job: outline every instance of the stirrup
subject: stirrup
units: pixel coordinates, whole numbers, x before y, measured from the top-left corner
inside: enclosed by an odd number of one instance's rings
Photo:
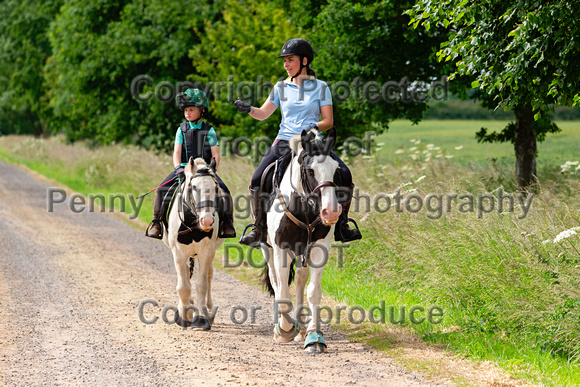
[[[152,221],[151,221],[147,228],[145,232],[145,236],[150,237],[156,239],[162,240],[163,238],[164,228],[162,222],[156,219]],[[160,226],[161,230],[161,234],[159,235],[150,235],[149,232],[150,229],[154,223],[158,223]]]
[[[351,218],[347,218],[347,221],[342,224],[339,225],[339,232],[341,239],[341,243],[349,242],[357,240],[362,239],[362,233],[361,233],[355,220]],[[342,230],[342,226],[343,224],[347,226],[348,228],[348,226],[349,221],[353,223],[355,227],[353,230],[356,229],[358,232],[360,236],[359,238],[350,239],[348,240],[344,240],[346,239],[343,234]]]
[[[261,241],[265,239],[264,236],[263,229],[257,224],[251,223],[246,226],[239,241],[240,244],[255,248],[260,248],[261,244],[264,244],[270,248],[272,247],[265,241],[263,242]],[[248,228],[251,228],[249,227],[254,227],[258,229],[260,232],[260,240],[251,244],[248,244],[242,243],[242,239],[247,235],[245,235]]]

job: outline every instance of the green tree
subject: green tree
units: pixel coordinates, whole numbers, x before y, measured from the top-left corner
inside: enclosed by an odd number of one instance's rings
[[[329,84],[333,93],[335,124],[341,136],[360,135],[372,125],[372,130],[379,132],[387,127],[390,120],[404,117],[416,123],[420,120],[430,98],[424,93],[434,81],[441,82],[440,75],[446,64],[435,61],[435,51],[444,40],[446,31],[440,31],[436,34],[428,34],[420,30],[413,30],[408,27],[410,18],[402,13],[413,5],[415,1],[404,1],[366,0],[355,2],[344,0],[293,2],[278,0],[278,4],[284,7],[296,25],[301,27],[315,49],[315,58],[313,65],[319,77]],[[443,84],[439,97],[443,99]]]
[[[436,2],[421,0],[409,12],[414,27],[421,25],[428,31],[432,28],[450,28],[449,39],[442,44],[438,53],[439,60],[456,65],[449,79],[461,79],[462,85],[467,80],[471,87],[478,88],[475,98],[483,99],[484,106],[495,108],[502,107],[515,112],[516,120],[499,133],[489,133],[484,129],[477,134],[479,141],[510,141],[514,144],[516,159],[516,180],[520,187],[527,187],[536,180],[536,159],[537,141],[543,140],[547,133],[559,131],[557,126],[547,117],[555,105],[580,106],[580,24],[576,21],[580,10],[580,2],[574,1],[554,0],[546,2],[526,0],[511,2],[495,0],[445,0]]]
[[[52,52],[46,31],[50,23],[57,14],[62,1],[14,0],[4,0],[0,4],[0,134],[13,133],[41,135],[47,132],[44,110],[46,103],[43,87],[43,66]]]
[[[261,122],[238,112],[228,99],[243,98],[254,106],[262,106],[276,82],[285,76],[281,59],[276,59],[285,41],[298,34],[297,30],[291,25],[283,11],[270,2],[264,3],[253,0],[236,1],[230,0],[222,8],[221,15],[215,22],[205,21],[204,30],[197,30],[200,43],[191,48],[190,55],[197,73],[188,79],[203,83],[211,93],[214,123],[221,135],[234,137],[241,136],[268,136],[272,139],[277,133],[280,121],[279,113],[275,113],[268,119]]]
[[[128,141],[147,146],[170,147],[177,125],[183,117],[175,106],[174,97],[193,70],[188,55],[190,48],[199,42],[193,28],[203,29],[203,20],[214,18],[217,5],[212,2],[191,2],[183,0],[166,1],[160,0],[90,1],[66,0],[50,29],[50,39],[54,52],[46,66],[46,82],[49,87],[48,96],[52,113],[51,127],[58,131],[64,131],[71,140],[87,138],[103,143]],[[145,80],[136,89],[136,80],[141,78]]]

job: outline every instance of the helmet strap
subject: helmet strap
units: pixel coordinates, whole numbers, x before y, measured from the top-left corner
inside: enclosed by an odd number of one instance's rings
[[[303,58],[305,57],[301,57],[300,60],[300,70],[293,76],[292,76],[290,81],[292,82],[294,78],[298,77],[301,74],[302,70],[302,69],[306,67],[303,63]]]

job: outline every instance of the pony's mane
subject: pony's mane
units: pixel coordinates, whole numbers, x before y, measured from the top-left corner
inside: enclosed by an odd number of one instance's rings
[[[203,158],[197,158],[193,160],[193,165],[190,164],[192,163],[188,163],[185,168],[185,172],[187,173],[194,174],[198,172],[202,172],[212,174],[213,176],[213,173],[209,166]]]
[[[293,154],[298,154],[301,149],[302,151],[301,134],[297,134],[297,135],[292,136],[290,140],[289,141],[289,145],[290,149],[295,153]],[[316,136],[318,135],[318,132],[314,129],[308,131]]]

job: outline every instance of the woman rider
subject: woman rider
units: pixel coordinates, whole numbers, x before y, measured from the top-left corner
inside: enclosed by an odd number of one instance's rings
[[[266,212],[260,197],[260,185],[262,174],[267,166],[282,156],[290,152],[289,141],[292,136],[301,133],[303,129],[325,131],[333,127],[333,114],[331,93],[326,83],[317,79],[314,71],[310,67],[315,55],[311,46],[305,39],[294,38],[284,44],[278,57],[284,59],[284,67],[289,76],[285,81],[278,82],[261,108],[252,107],[246,102],[240,99],[232,101],[240,112],[248,113],[252,117],[260,121],[268,118],[280,105],[282,116],[279,132],[273,144],[266,153],[252,177],[250,188],[250,196],[252,204],[255,225],[252,231],[240,239],[241,244],[255,246],[265,241],[266,231]],[[339,169],[341,177],[341,184],[346,194],[337,195],[343,209],[341,216],[335,230],[335,239],[344,242],[356,240],[362,237],[358,228],[352,229],[348,226],[348,213],[354,188],[351,172],[333,151],[332,156],[339,164]]]

